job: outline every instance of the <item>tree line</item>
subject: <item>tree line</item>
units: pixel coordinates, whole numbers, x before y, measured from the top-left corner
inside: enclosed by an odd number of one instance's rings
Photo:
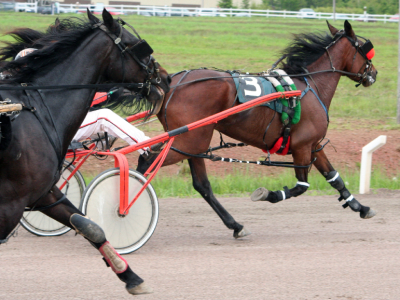
[[[302,8],[312,8],[318,12],[332,12],[333,0],[262,0],[262,4],[256,4],[250,0],[242,0],[240,7],[234,7],[231,0],[220,0],[218,4],[220,8],[243,8],[280,10],[297,11]],[[336,12],[341,13],[363,13],[365,6],[368,14],[387,14],[392,15],[399,12],[399,0],[336,0]]]

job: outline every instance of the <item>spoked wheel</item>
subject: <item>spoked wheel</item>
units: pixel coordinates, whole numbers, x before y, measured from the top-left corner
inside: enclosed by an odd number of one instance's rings
[[[127,254],[137,250],[145,244],[150,238],[155,230],[157,224],[159,211],[157,197],[153,187],[149,184],[131,208],[126,216],[119,215],[120,199],[120,172],[119,168],[113,168],[105,171],[98,175],[88,186],[83,197],[82,210],[88,217],[102,227],[105,232],[107,239],[119,254]],[[129,170],[129,200],[132,200],[147,180],[138,171]]]
[[[58,236],[66,233],[72,229],[58,222],[38,211],[33,211],[31,212],[25,212],[20,222],[22,226],[30,232],[37,235],[42,236]],[[74,175],[69,181],[69,184],[67,185],[61,190],[74,205],[79,208],[81,204],[81,200],[85,189],[85,182],[83,177],[78,170]],[[63,173],[57,185],[60,186],[68,177],[75,168],[72,164]],[[70,163],[66,161],[63,164],[63,168],[67,166]]]

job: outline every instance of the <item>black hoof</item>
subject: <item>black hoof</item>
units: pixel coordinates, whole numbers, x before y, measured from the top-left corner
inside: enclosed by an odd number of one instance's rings
[[[239,237],[239,233],[243,230],[244,226],[237,223],[235,226],[236,228],[234,230],[233,236],[234,238],[238,238]]]
[[[376,214],[376,212],[370,208],[365,206],[363,206],[360,211],[360,217],[364,219],[368,219],[374,217]]]
[[[235,230],[234,234],[234,238],[236,239],[244,237],[250,235],[251,233],[250,231],[243,227],[243,229],[241,231],[237,232]]]
[[[257,189],[252,193],[251,198],[252,201],[268,201],[272,203],[276,203],[283,200],[282,192],[280,191],[269,191],[263,187],[261,187]]]

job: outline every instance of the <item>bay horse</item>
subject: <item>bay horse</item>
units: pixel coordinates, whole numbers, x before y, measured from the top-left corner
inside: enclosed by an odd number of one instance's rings
[[[345,21],[343,30],[338,30],[327,22],[330,33],[325,35],[311,33],[296,35],[290,46],[281,53],[287,57],[282,67],[287,74],[305,74],[298,78],[292,78],[298,90],[305,90],[309,84],[313,89],[302,97],[301,102],[302,109],[300,122],[291,127],[290,149],[296,166],[307,166],[316,158],[313,164],[332,186],[338,190],[341,198],[346,200],[346,206],[350,206],[353,211],[360,212],[361,218],[372,218],[375,214],[374,210],[360,204],[346,188],[342,179],[330,163],[323,150],[317,152],[313,151],[321,146],[320,142],[326,135],[328,124],[328,110],[342,74],[368,88],[376,79],[377,71],[362,49],[364,43],[357,38],[349,22]],[[172,78],[171,90],[159,114],[157,115],[165,130],[172,130],[240,104],[236,102],[237,89],[230,74],[213,70],[200,69],[180,72]],[[214,130],[252,146],[265,150],[270,149],[283,134],[283,124],[278,117],[274,118],[274,111],[266,107],[257,107],[223,119],[216,124],[208,125],[175,137],[173,147],[189,154],[199,154],[208,150]],[[162,166],[174,164],[188,158],[194,187],[215,211],[229,229],[233,230],[235,239],[250,233],[230,215],[218,201],[214,195],[207,175],[204,159],[199,157],[192,157],[171,150]],[[290,189],[285,187],[284,191],[269,191],[264,188],[257,189],[252,195],[252,201],[265,200],[273,203],[303,194],[309,186],[307,180],[309,168],[296,168],[295,173],[298,180],[296,186]],[[148,168],[148,164],[139,158],[138,171],[143,172]],[[306,75],[310,72],[316,75]]]
[[[41,211],[48,216],[75,230],[90,242],[103,256],[107,264],[125,284],[127,291],[132,294],[142,294],[151,292],[142,279],[131,270],[126,260],[121,257],[108,242],[102,229],[95,223],[87,219],[83,215],[61,192],[54,184],[59,180],[61,166],[71,140],[78,129],[89,109],[96,90],[114,86],[122,86],[137,94],[137,109],[147,105],[146,100],[156,109],[162,102],[164,96],[169,90],[170,78],[165,70],[153,59],[151,47],[137,33],[133,27],[120,20],[115,20],[107,10],[102,11],[103,22],[87,11],[87,19],[69,18],[60,22],[66,30],[61,31],[53,30],[38,35],[32,46],[39,50],[17,60],[8,62],[3,68],[7,74],[11,75],[0,81],[0,95],[5,102],[19,103],[23,104],[23,110],[11,121],[5,115],[1,116],[1,128],[3,138],[0,145],[0,244],[7,242],[21,218],[26,207]],[[18,49],[26,47],[23,38],[14,43],[9,43],[0,53],[2,59],[7,58],[12,48]],[[114,105],[125,105],[124,100],[115,99]],[[136,35],[132,34],[122,26],[128,25]]]

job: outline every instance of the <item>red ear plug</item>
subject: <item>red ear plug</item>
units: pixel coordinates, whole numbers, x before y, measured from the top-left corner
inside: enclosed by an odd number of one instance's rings
[[[375,53],[375,50],[372,48],[366,55],[367,59],[370,60],[374,57]]]

